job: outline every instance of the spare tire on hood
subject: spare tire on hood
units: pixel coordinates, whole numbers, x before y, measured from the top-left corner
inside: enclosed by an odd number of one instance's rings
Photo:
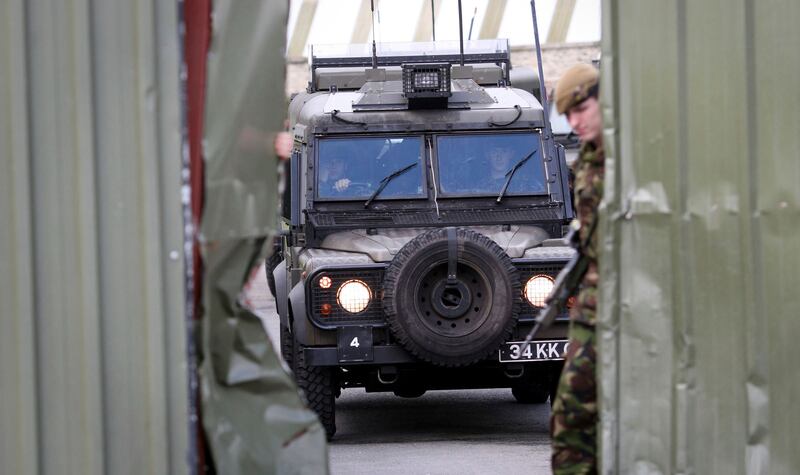
[[[509,256],[490,238],[474,231],[458,228],[445,228],[430,231],[420,235],[402,247],[385,272],[383,305],[391,330],[404,348],[420,359],[440,366],[464,366],[480,361],[499,349],[500,344],[509,338],[518,318],[520,285],[518,273]],[[455,269],[455,279],[449,274]]]

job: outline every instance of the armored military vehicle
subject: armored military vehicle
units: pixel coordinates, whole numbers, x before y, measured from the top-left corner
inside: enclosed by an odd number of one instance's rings
[[[311,48],[309,90],[292,98],[289,112],[294,142],[286,210],[289,232],[284,237],[281,262],[273,269],[281,333],[281,350],[310,406],[317,412],[329,436],[335,432],[335,399],[342,389],[361,387],[368,391],[390,391],[401,397],[417,397],[431,389],[510,388],[514,397],[522,403],[544,403],[555,388],[566,344],[566,314],[525,349],[520,346],[557,275],[573,253],[561,239],[573,215],[563,149],[554,142],[542,105],[530,92],[513,87],[508,43],[504,40],[471,41],[463,51],[457,43],[381,44],[377,55],[370,55],[369,45]]]

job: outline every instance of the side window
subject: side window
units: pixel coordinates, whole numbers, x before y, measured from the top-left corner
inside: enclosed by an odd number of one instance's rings
[[[291,198],[292,180],[291,169],[293,168],[292,164],[300,160],[300,152],[294,149],[289,162],[283,161],[279,164],[279,174],[281,183],[283,186],[280,191],[281,205],[281,215],[285,220],[290,220],[291,216]]]

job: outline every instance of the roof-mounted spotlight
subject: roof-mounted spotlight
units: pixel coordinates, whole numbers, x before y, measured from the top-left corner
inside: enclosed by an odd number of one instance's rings
[[[447,98],[452,95],[451,88],[450,73],[451,65],[448,63],[438,63],[434,64],[402,64],[403,96],[409,99],[432,98]]]

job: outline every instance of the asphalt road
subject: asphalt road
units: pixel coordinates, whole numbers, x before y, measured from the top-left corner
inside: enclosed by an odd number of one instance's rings
[[[367,393],[360,389],[346,389],[336,403],[337,433],[329,446],[330,468],[333,475],[392,474],[549,474],[549,405],[524,405],[516,403],[508,389],[456,391],[433,391],[414,399],[399,398],[391,393]],[[245,295],[264,322],[273,344],[277,349],[278,321],[273,300],[267,291],[263,267]]]

